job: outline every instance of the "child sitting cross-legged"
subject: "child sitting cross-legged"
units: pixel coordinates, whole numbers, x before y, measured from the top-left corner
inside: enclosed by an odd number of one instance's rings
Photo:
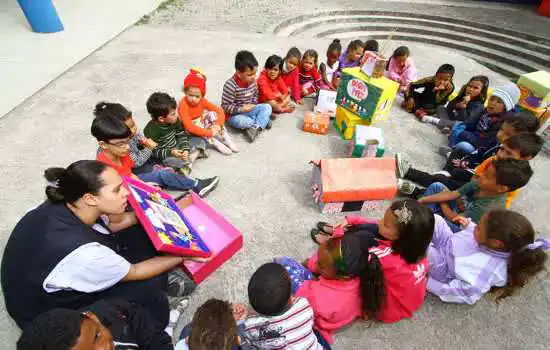
[[[313,328],[314,324],[314,311],[306,298],[292,296],[291,289],[291,280],[288,272],[282,265],[272,262],[260,266],[251,277],[248,286],[248,298],[254,313],[248,314],[244,305],[240,304],[235,306],[235,310],[241,309],[240,316],[244,321],[241,326],[242,345],[257,349],[307,349],[318,350],[323,349]]]
[[[206,90],[206,76],[196,68],[191,70],[184,80],[184,91],[186,95],[181,99],[178,108],[180,119],[184,126],[185,130],[196,137],[203,138],[207,143],[215,148],[222,154],[229,155],[238,152],[237,147],[231,139],[224,126],[225,120],[225,115],[223,109],[213,104],[205,98]]]
[[[208,156],[206,148],[206,141],[199,137],[189,135],[178,118],[176,100],[168,94],[161,92],[155,92],[149,98],[146,103],[148,111],[152,118],[143,130],[146,137],[151,139],[157,143],[157,147],[153,150],[153,156],[159,160],[166,166],[180,169],[187,176],[191,171],[192,162],[200,156],[204,158]]]
[[[457,224],[462,224],[469,219],[476,223],[480,221],[482,216],[491,209],[505,207],[506,192],[513,191],[526,185],[530,179],[533,173],[528,161],[512,159],[493,160],[482,174],[456,190],[450,192],[442,183],[433,183],[426,190],[423,197],[419,199],[419,203],[426,204],[437,214],[443,214],[454,233],[461,229]],[[460,198],[465,198],[465,204]],[[462,212],[461,216],[458,212]]]
[[[289,94],[289,89],[281,76],[281,72],[283,65],[283,60],[280,56],[272,55],[267,58],[263,69],[257,82],[259,90],[259,103],[267,103],[272,106],[273,113],[289,113],[295,110]]]
[[[550,241],[546,239],[535,239],[535,232],[529,220],[522,215],[510,210],[499,209],[490,211],[483,216],[478,224],[467,222],[460,232],[453,233],[442,217],[436,214],[436,223],[432,243],[428,250],[428,259],[430,267],[427,289],[445,302],[473,304],[493,288],[498,301],[511,295],[524,286],[531,278],[544,269],[547,255],[543,250],[550,249]]]
[[[421,120],[424,116],[434,114],[438,106],[445,105],[454,90],[453,78],[455,71],[454,67],[449,64],[444,64],[437,69],[435,76],[427,77],[411,83],[405,95],[404,105],[408,112],[414,113],[417,118]],[[416,90],[424,89],[420,92]]]
[[[271,128],[271,121],[272,107],[268,104],[262,103],[258,104],[258,90],[256,82],[256,76],[258,63],[254,55],[248,51],[240,51],[236,54],[235,61],[235,72],[233,76],[225,82],[223,87],[222,102],[221,104],[228,118],[228,123],[233,127],[244,131],[250,142],[253,142],[262,130]]]
[[[493,147],[498,143],[497,134],[503,121],[504,114],[513,110],[520,97],[520,91],[516,84],[511,83],[494,88],[494,89],[484,113],[477,116],[473,116],[464,122],[456,124],[453,128],[449,140],[449,146],[466,154],[476,151],[483,152]],[[439,153],[446,153],[447,149],[443,147]]]
[[[176,345],[175,350],[235,350],[244,349],[240,346],[241,340],[238,334],[238,328],[231,303],[216,299],[209,299],[197,309],[190,324],[185,327],[180,335],[180,339]]]
[[[156,319],[149,314],[147,310],[136,304],[120,299],[103,299],[82,310],[60,309],[53,309],[40,315],[25,327],[17,343],[17,350],[39,350],[112,349],[141,349],[170,350],[174,349],[171,338],[165,331],[160,328]]]
[[[162,187],[174,190],[192,190],[203,197],[215,189],[219,182],[219,177],[215,177],[203,180],[190,178],[185,175],[177,173],[173,170],[167,168],[155,169],[150,172],[141,173],[135,176],[132,171],[134,163],[130,155],[131,150],[130,145],[132,138],[136,137],[127,125],[117,117],[110,115],[103,115],[95,118],[92,123],[91,132],[96,139],[101,150],[97,156],[97,160],[112,167],[122,176],[126,176],[146,182],[157,184]]]
[[[347,216],[344,223],[332,226],[325,223],[318,223],[318,229],[313,231],[312,237],[320,245],[318,251],[304,263],[308,270],[319,277],[302,282],[297,287],[296,296],[307,298],[315,314],[315,329],[319,331],[323,338],[332,344],[334,332],[360,318],[390,322],[396,322],[404,318],[409,318],[423,303],[426,292],[426,274],[428,270],[426,251],[433,234],[434,222],[434,215],[428,208],[419,204],[416,200],[407,199],[393,202],[377,225],[371,224],[365,219],[355,216]],[[294,272],[291,277],[294,282],[299,281]]]

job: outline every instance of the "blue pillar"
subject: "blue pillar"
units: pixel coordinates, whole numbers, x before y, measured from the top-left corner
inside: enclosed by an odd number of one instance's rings
[[[39,33],[52,33],[62,31],[64,28],[62,23],[58,15],[55,7],[51,0],[17,0],[26,17],[33,31]]]

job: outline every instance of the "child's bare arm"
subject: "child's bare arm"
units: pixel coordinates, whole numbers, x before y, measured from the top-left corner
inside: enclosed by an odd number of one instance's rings
[[[443,202],[445,203],[440,203],[440,207],[444,216],[449,220],[453,221],[458,215],[459,214],[452,210],[448,204],[449,203]]]
[[[459,197],[460,199],[460,193],[457,191],[444,191],[439,193],[432,195],[420,198],[418,201],[422,204],[440,203],[458,199]]]

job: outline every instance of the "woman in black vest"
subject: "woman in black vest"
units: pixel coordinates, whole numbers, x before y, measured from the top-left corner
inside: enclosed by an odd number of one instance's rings
[[[169,307],[166,293],[167,289],[168,272],[184,262],[182,257],[158,256],[141,226],[137,222],[134,213],[126,213],[128,191],[122,184],[122,179],[114,169],[96,161],[83,160],[71,164],[67,169],[53,168],[45,172],[51,179],[52,171],[57,173],[55,183],[50,183],[46,190],[48,200],[38,207],[28,212],[15,227],[7,243],[2,261],[1,280],[7,311],[21,328],[41,313],[54,308],[78,309],[104,298],[117,297],[142,304],[159,322],[159,328],[168,325]]]

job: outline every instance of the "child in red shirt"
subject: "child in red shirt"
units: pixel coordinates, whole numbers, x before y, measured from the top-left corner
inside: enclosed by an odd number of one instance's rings
[[[279,56],[273,55],[268,58],[257,82],[259,90],[259,103],[267,103],[271,105],[274,113],[289,113],[294,111],[294,107],[291,103],[291,99],[289,94],[289,90],[282,77],[281,76],[281,72],[283,64],[283,59]]]
[[[225,119],[225,115],[222,108],[211,103],[205,98],[206,88],[206,76],[199,70],[193,67],[184,80],[184,91],[186,96],[181,99],[178,108],[180,119],[184,127],[190,134],[204,138],[211,145],[223,154],[228,155],[238,152],[236,145],[231,139],[224,126]]]
[[[423,303],[426,293],[426,276],[428,269],[426,252],[434,231],[434,215],[417,201],[407,199],[394,202],[387,210],[382,220],[376,225],[360,217],[348,216],[343,224],[334,227],[323,223],[318,224],[321,230],[314,230],[312,236],[320,246],[318,251],[303,264],[320,278],[304,281],[299,287],[295,295],[307,298],[315,313],[315,327],[328,342],[332,344],[332,336],[335,331],[359,318],[377,319],[383,322],[394,322],[410,317]]]
[[[300,71],[299,66],[301,57],[301,53],[299,49],[293,46],[288,52],[285,58],[284,63],[282,69],[281,76],[289,89],[293,100],[298,104],[303,104],[300,87],[299,78]]]
[[[318,65],[318,55],[316,51],[312,49],[308,49],[304,54],[301,61],[299,81],[300,84],[301,94],[302,97],[309,96],[315,94],[318,90],[322,81],[322,78],[317,69]]]

